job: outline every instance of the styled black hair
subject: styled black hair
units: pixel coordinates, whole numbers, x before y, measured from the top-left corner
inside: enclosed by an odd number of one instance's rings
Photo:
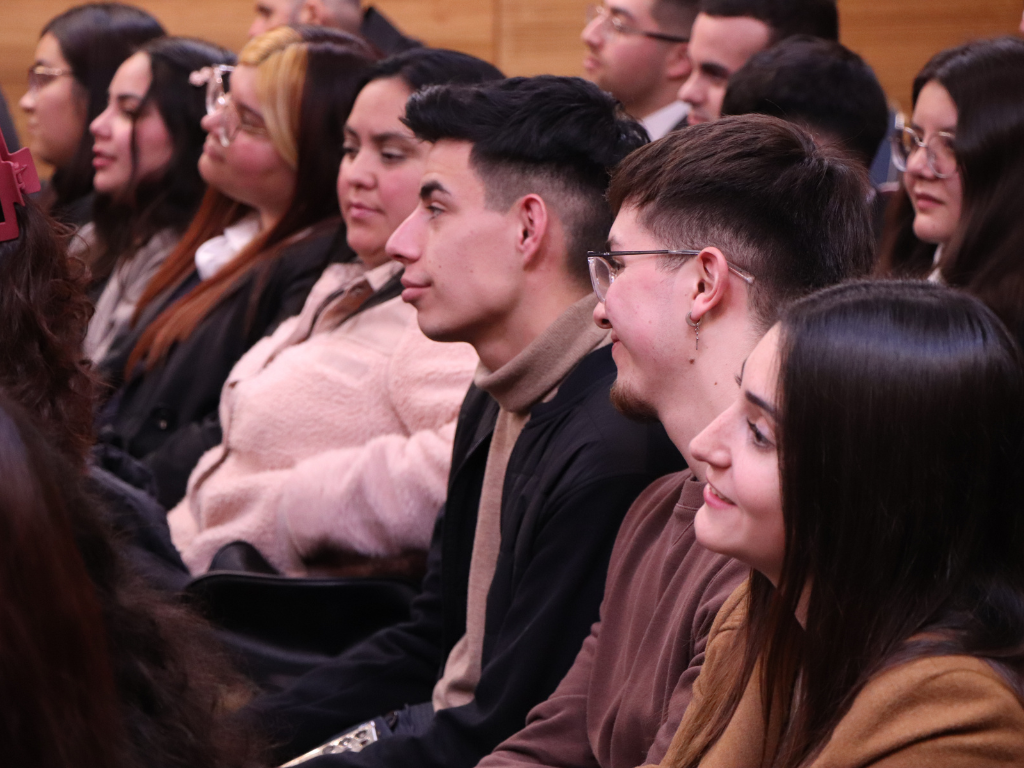
[[[55,17],[44,26],[41,35],[52,34],[58,41],[62,55],[71,67],[74,79],[84,90],[87,97],[85,128],[73,159],[67,167],[56,169],[51,183],[55,198],[48,202],[51,212],[59,218],[71,204],[92,192],[92,138],[87,127],[106,107],[109,84],[120,64],[146,42],[166,34],[158,20],[144,10],[120,3],[89,3],[73,7]]]
[[[648,141],[645,129],[623,112],[617,101],[594,84],[580,78],[543,75],[530,78],[519,77],[477,86],[432,86],[410,97],[405,122],[418,137],[431,142],[446,139],[472,143],[470,162],[486,187],[488,207],[506,211],[517,199],[531,192],[541,193],[556,210],[566,230],[570,272],[584,284],[588,283],[586,251],[603,249],[613,218],[604,198],[611,172],[625,156]]]
[[[837,41],[839,37],[839,22],[836,0],[701,0],[700,11],[710,16],[725,17],[750,17],[761,21],[771,28],[770,43],[774,43],[793,35],[804,34]]]
[[[773,324],[781,308],[790,300],[851,277],[865,275],[874,259],[874,243],[867,199],[869,187],[865,168],[834,148],[820,145],[800,126],[766,115],[731,116],[676,131],[632,154],[615,173],[608,194],[614,213],[624,206],[636,207],[642,225],[673,249],[696,249],[714,245],[756,276],[750,292],[750,308],[764,331]]]
[[[155,178],[134,178],[138,160],[134,134],[132,140],[133,177],[127,194],[115,196],[97,194],[94,211],[98,247],[89,259],[93,282],[105,281],[120,258],[132,254],[158,232],[169,227],[180,233],[184,232],[197,210],[206,186],[198,171],[198,162],[207,135],[199,123],[206,113],[205,90],[189,84],[189,73],[205,66],[220,64],[234,64],[236,56],[228,50],[204,41],[178,37],[164,37],[151,41],[139,49],[150,58],[151,84],[138,110],[139,114],[151,102],[163,121],[172,140],[173,152],[167,167]]]
[[[722,108],[723,116],[755,113],[771,115],[801,124],[813,132],[834,139],[869,167],[888,129],[888,108],[885,94],[872,69],[862,58],[837,42],[804,35],[791,37],[755,55],[730,77]]]
[[[416,48],[396,54],[376,64],[367,75],[366,82],[395,77],[399,78],[414,92],[431,85],[454,84],[474,84],[503,79],[504,75],[497,67],[472,55],[444,49]]]

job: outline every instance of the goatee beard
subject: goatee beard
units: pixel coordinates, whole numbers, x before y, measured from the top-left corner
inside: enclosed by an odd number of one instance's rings
[[[653,423],[659,421],[659,417],[653,406],[645,401],[627,386],[617,379],[610,391],[610,399],[614,407],[627,418],[642,423]]]

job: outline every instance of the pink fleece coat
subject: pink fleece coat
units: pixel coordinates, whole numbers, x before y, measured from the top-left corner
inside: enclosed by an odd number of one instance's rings
[[[364,271],[356,264],[331,265],[314,288],[301,314],[283,323],[274,334],[258,343],[236,364],[223,389],[219,408],[224,442],[203,456],[190,477],[185,499],[169,513],[172,538],[193,574],[206,571],[214,554],[225,544],[240,539],[254,544],[274,566],[290,576],[307,574],[303,559],[327,548],[380,558],[427,547],[436,514],[445,497],[456,417],[478,361],[470,345],[430,342],[418,328],[415,310],[397,298],[360,312],[341,325],[305,338],[325,297]],[[376,290],[398,269],[391,263],[365,274]]]

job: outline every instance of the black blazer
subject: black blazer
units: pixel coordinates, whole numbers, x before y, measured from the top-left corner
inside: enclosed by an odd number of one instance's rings
[[[345,241],[344,225],[313,235],[285,248],[272,260],[242,276],[217,306],[204,318],[188,338],[172,347],[167,356],[148,371],[140,363],[102,409],[98,422],[100,440],[117,445],[153,468],[160,502],[169,507],[182,497],[189,473],[204,451],[220,442],[221,435],[217,413],[222,387],[235,363],[254,344],[277,327],[280,322],[300,311],[310,290],[330,262],[352,258]],[[138,328],[112,355],[113,365],[124,365],[147,320],[199,283],[198,275],[193,273],[165,302],[144,317]]]
[[[608,346],[589,354],[562,384],[552,401],[536,405],[513,449],[504,481],[501,520],[502,539],[496,569],[487,602],[482,676],[472,703],[437,713],[429,730],[420,737],[390,737],[360,752],[321,758],[324,765],[471,767],[524,724],[527,711],[550,695],[568,670],[598,613],[609,557],[621,521],[635,497],[654,480],[685,465],[660,425],[642,425],[627,420],[611,406],[608,393],[617,373]],[[310,749],[351,726],[409,704],[428,702],[451,648],[465,633],[469,571],[484,469],[499,405],[488,395],[473,386],[466,397],[458,421],[447,502],[436,524],[422,594],[414,601],[411,621],[383,630],[298,680],[291,688],[256,701],[249,710],[263,732],[283,745],[274,756],[281,762]]]

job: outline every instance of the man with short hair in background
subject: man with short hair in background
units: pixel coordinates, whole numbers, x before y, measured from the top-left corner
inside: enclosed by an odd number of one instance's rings
[[[591,7],[589,20],[580,37],[589,50],[583,62],[586,76],[621,102],[626,112],[643,124],[652,140],[660,138],[670,131],[685,124],[687,106],[677,99],[678,89],[691,72],[686,48],[699,0],[608,0],[605,4]]]
[[[251,38],[277,27],[290,24],[306,24],[331,27],[362,37],[374,45],[385,55],[392,55],[408,49],[422,46],[419,42],[403,35],[383,14],[371,7],[364,11],[359,0],[257,0],[255,4],[255,17],[247,34]]]
[[[838,13],[835,0],[701,0],[699,12],[694,22],[688,52],[692,69],[688,78],[679,90],[678,98],[690,105],[687,121],[691,125],[718,119],[730,76],[739,69],[755,54],[792,35],[803,34],[838,41]]]

